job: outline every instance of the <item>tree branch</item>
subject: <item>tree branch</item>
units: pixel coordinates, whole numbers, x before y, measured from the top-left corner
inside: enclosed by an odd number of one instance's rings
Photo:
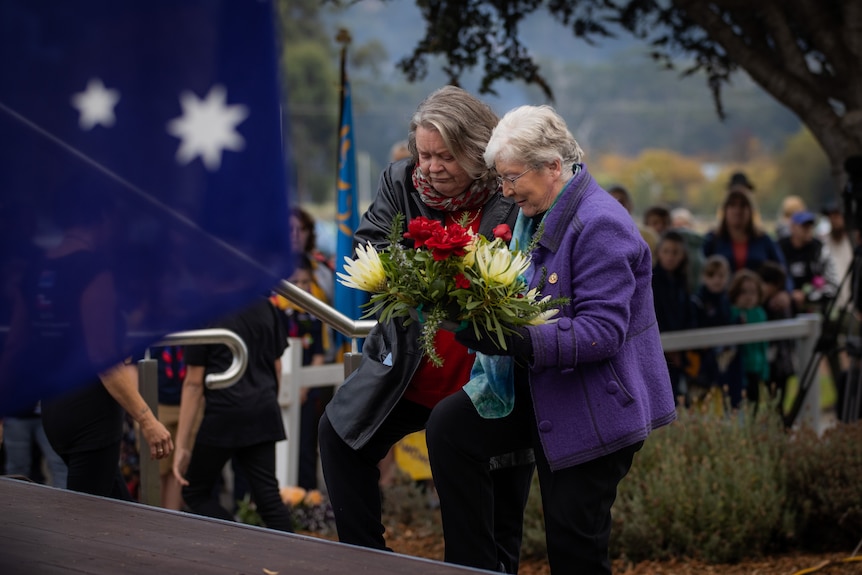
[[[785,71],[810,88],[814,88],[814,83],[803,52],[800,48],[798,38],[790,28],[788,20],[785,13],[771,1],[761,3],[763,20],[770,33],[776,53],[780,58]]]

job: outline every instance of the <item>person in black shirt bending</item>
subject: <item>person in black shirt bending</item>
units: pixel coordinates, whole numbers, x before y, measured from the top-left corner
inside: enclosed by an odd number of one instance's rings
[[[266,299],[262,298],[240,312],[221,321],[215,326],[235,332],[246,344],[249,356],[247,369],[239,381],[225,389],[209,389],[204,386],[205,374],[225,371],[232,361],[231,352],[224,345],[188,346],[186,354],[187,374],[183,385],[173,470],[174,476],[184,486],[182,492],[185,503],[194,513],[232,521],[233,517],[218,501],[214,489],[225,464],[233,458],[238,462],[248,480],[257,509],[268,528],[289,532],[293,531],[291,517],[280,496],[275,470],[275,443],[286,438],[278,400],[282,355],[287,346],[287,334],[279,311]],[[204,414],[191,452],[189,446],[194,416],[203,404]]]

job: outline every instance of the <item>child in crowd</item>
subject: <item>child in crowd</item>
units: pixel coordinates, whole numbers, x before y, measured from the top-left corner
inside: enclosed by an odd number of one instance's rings
[[[765,262],[757,269],[763,283],[764,298],[763,303],[768,320],[779,320],[793,318],[793,312],[791,304],[786,302],[786,298],[776,297],[785,290],[787,273],[780,264],[773,262]],[[772,398],[784,398],[788,379],[796,372],[794,361],[794,349],[795,345],[793,340],[769,341],[768,351],[769,365],[769,391]],[[779,401],[779,410],[783,411]]]
[[[730,265],[726,257],[719,254],[715,254],[705,259],[698,288],[692,297],[695,315],[695,322],[698,328],[707,328],[725,326],[731,324],[731,308],[728,292],[730,276]],[[690,388],[690,395],[702,399],[709,390],[715,387],[723,388],[728,374],[719,367],[719,357],[726,358],[735,353],[735,346],[717,346],[699,351],[700,369]]]
[[[652,205],[644,212],[643,221],[645,226],[654,230],[656,234],[660,237],[671,228],[672,224],[671,212],[668,208],[662,205]]]
[[[756,272],[743,268],[734,274],[729,290],[729,296],[731,303],[731,323],[749,324],[764,322],[768,319],[763,304],[763,288],[761,278]],[[744,397],[756,407],[759,399],[759,386],[769,380],[768,341],[740,344],[741,358],[744,376],[742,381],[730,383],[731,407],[737,407],[741,402]]]
[[[687,283],[687,269],[688,265],[684,239],[678,232],[668,231],[663,234],[659,241],[652,282],[655,309],[659,327],[661,332],[691,329],[695,327],[694,315]],[[666,353],[674,394],[678,405],[687,405],[686,392],[683,382],[683,371],[686,365],[685,356],[681,351]]]

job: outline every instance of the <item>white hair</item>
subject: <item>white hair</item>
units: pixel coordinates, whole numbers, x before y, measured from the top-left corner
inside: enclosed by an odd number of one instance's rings
[[[515,161],[536,167],[559,160],[564,170],[571,170],[573,165],[581,162],[585,154],[568,129],[562,117],[551,106],[541,106],[520,106],[506,113],[494,129],[485,150],[484,157],[487,166],[492,169],[497,161]]]

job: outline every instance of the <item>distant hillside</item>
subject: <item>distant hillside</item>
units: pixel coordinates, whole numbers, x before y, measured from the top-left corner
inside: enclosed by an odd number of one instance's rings
[[[590,154],[608,152],[634,155],[646,148],[666,148],[690,155],[702,155],[716,159],[734,159],[745,142],[755,138],[765,150],[781,149],[786,138],[800,129],[800,121],[757,87],[745,74],[736,75],[734,84],[723,92],[727,120],[722,123],[717,117],[712,100],[702,76],[680,79],[678,72],[660,70],[648,57],[645,45],[627,36],[602,42],[597,48],[584,43],[542,11],[531,16],[523,25],[523,41],[536,56],[556,95],[554,105],[566,119],[575,136]],[[356,47],[375,40],[385,48],[389,60],[377,76],[359,68],[351,71],[358,148],[371,154],[374,171],[386,162],[390,145],[405,135],[409,118],[422,96],[446,82],[438,63],[431,64],[427,81],[409,85],[394,64],[410,53],[426,27],[413,0],[363,0],[342,13],[326,16],[333,35],[340,25],[350,29]],[[483,96],[500,114],[517,105],[547,103],[539,90],[520,83],[495,85],[498,96]],[[463,80],[464,87],[475,92],[478,83],[476,75]]]

